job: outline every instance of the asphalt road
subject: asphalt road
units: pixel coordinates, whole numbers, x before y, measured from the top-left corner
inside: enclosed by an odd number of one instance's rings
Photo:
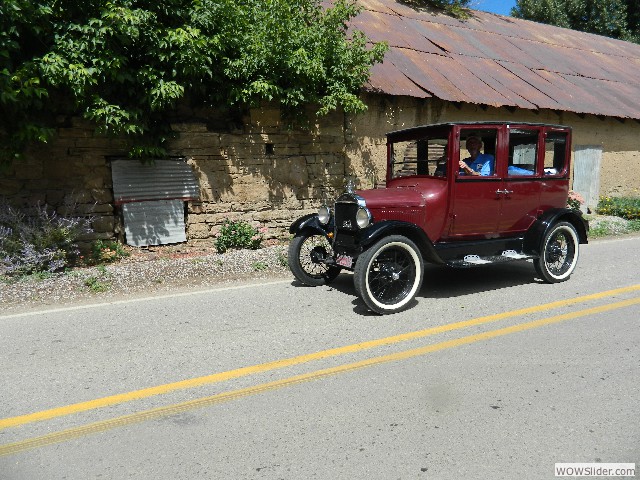
[[[583,247],[577,269],[568,282],[554,285],[539,283],[529,262],[462,270],[428,267],[423,288],[411,309],[389,317],[370,314],[356,297],[350,274],[342,274],[331,287],[306,288],[286,279],[193,292],[0,316],[0,480],[85,479],[537,479],[554,478],[555,462],[640,463],[640,237],[596,241]]]

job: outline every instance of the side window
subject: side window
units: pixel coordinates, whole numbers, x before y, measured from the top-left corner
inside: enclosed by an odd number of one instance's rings
[[[446,138],[434,138],[429,140],[428,147],[428,152],[429,174],[440,177],[446,177],[447,158],[448,152],[448,142]]]
[[[496,166],[495,157],[497,132],[493,129],[485,130],[462,130],[460,133],[460,157],[458,160],[460,176],[496,176]]]
[[[566,156],[567,140],[567,134],[564,132],[548,132],[545,142],[545,149],[544,172],[545,175],[556,175],[561,174],[564,170]]]
[[[509,160],[507,172],[508,176],[528,176],[535,175],[537,171],[537,156],[539,133],[537,130],[511,129],[509,132]]]
[[[418,175],[426,175],[442,177],[446,177],[447,145],[447,137],[435,137],[394,143],[392,147],[393,161],[393,178]]]

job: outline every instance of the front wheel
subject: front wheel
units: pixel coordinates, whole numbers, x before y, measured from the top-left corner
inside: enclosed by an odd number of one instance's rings
[[[404,309],[414,297],[419,290],[422,283],[423,273],[423,261],[420,253],[416,245],[406,237],[398,235],[393,235],[381,240],[358,257],[354,273],[354,284],[357,292],[369,308],[375,312],[382,314],[396,313]]]
[[[331,246],[324,235],[312,233],[308,234],[303,233],[294,237],[290,244],[288,252],[288,261],[289,267],[296,278],[305,285],[310,286],[318,286],[330,283],[337,277],[341,270],[340,267],[325,265],[324,260],[329,258],[333,255]]]
[[[539,258],[534,261],[534,265],[537,272],[547,283],[556,283],[564,281],[568,279],[574,270],[579,256],[579,243],[577,233],[575,227],[571,224],[567,222],[559,222],[553,226],[545,236],[543,241],[541,254]]]

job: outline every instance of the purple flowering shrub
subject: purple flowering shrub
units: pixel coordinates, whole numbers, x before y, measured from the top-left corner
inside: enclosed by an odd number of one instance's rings
[[[48,210],[46,206],[39,205],[28,212],[16,208],[10,205],[4,200],[0,199],[0,275],[23,275],[41,272],[48,272],[52,273],[63,269],[71,264],[78,258],[79,252],[76,242],[80,236],[91,232],[90,224],[91,220],[86,218],[66,218]]]

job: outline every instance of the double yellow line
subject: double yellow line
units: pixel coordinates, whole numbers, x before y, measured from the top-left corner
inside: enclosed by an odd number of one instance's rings
[[[545,318],[430,345],[295,376],[288,378],[168,406],[156,408],[113,419],[90,424],[23,441],[0,446],[0,456],[68,440],[90,434],[211,405],[288,386],[379,364],[406,359],[502,336],[568,320],[640,304],[640,297]],[[0,419],[0,430],[123,403],[228,380],[361,351],[470,327],[600,299],[640,290],[640,285],[626,287],[540,305],[421,330],[271,362],[153,387],[19,416]]]

